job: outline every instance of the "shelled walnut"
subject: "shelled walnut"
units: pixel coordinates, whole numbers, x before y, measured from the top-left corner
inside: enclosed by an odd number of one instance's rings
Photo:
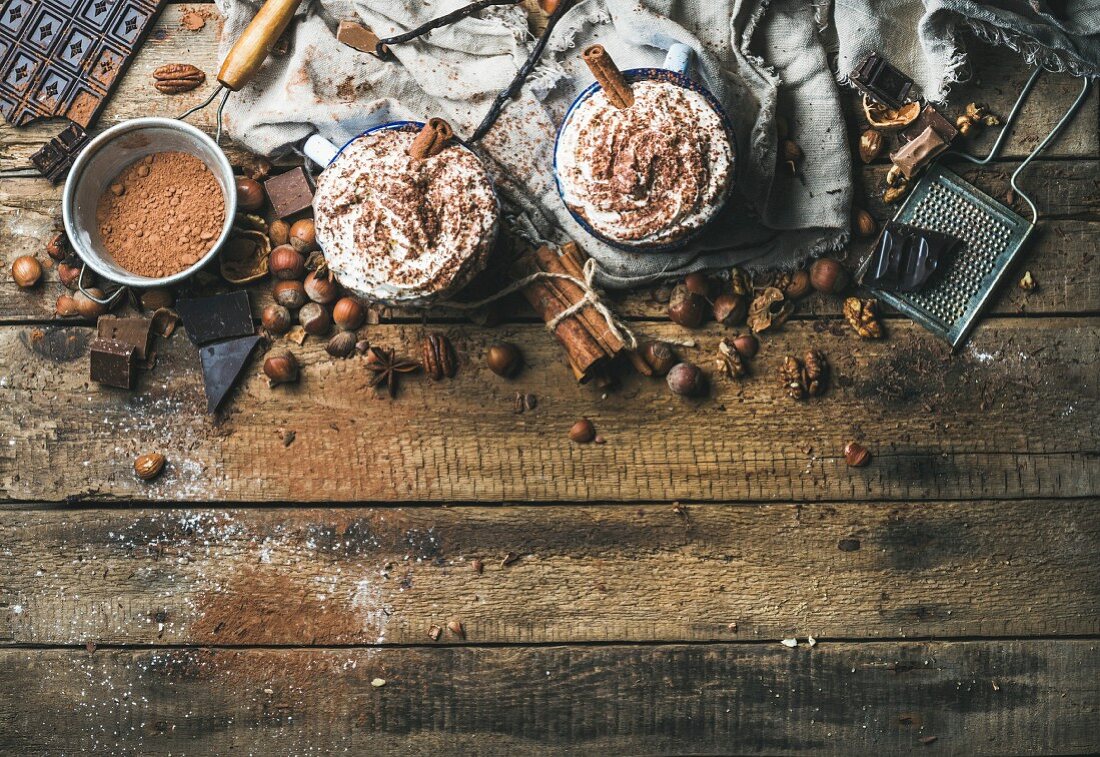
[[[717,352],[716,365],[718,371],[730,379],[743,378],[747,373],[747,366],[742,356],[736,347],[734,339],[725,336],[719,343]]]
[[[843,312],[845,317],[862,339],[877,339],[883,337],[883,330],[878,318],[877,301],[872,299],[861,299],[857,297],[847,297],[843,305]]]

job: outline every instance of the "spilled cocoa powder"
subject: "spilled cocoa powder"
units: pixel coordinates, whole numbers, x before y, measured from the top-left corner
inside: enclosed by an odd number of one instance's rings
[[[146,156],[124,169],[104,191],[98,202],[96,219],[104,246],[120,266],[135,274],[158,279],[178,273],[194,264],[206,254],[219,236],[225,219],[224,196],[216,178],[199,158],[182,152],[163,152]]]

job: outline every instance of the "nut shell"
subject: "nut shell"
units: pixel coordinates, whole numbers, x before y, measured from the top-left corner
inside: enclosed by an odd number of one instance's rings
[[[653,371],[654,375],[663,377],[667,375],[671,368],[678,363],[679,359],[671,345],[660,341],[649,341],[641,349],[641,357]]]
[[[66,258],[70,250],[68,239],[64,232],[57,232],[46,245],[45,249],[50,258],[59,263]]]
[[[860,443],[854,441],[848,443],[845,447],[844,452],[844,456],[846,464],[851,467],[864,467],[870,462],[871,456],[870,451]]]
[[[135,474],[138,478],[144,481],[149,481],[155,479],[163,471],[166,461],[165,456],[159,453],[152,452],[143,454],[138,457],[134,460],[133,466]]]
[[[78,281],[80,274],[80,266],[62,262],[57,265],[57,270],[58,278],[62,285],[71,291],[76,291],[78,287]]]
[[[706,319],[708,304],[705,298],[689,290],[685,284],[679,284],[674,288],[670,298],[668,308],[668,317],[675,323],[688,328],[699,328]]]
[[[722,293],[714,300],[713,309],[713,314],[716,321],[727,326],[734,326],[744,321],[748,311],[749,302],[747,297],[731,293]]]

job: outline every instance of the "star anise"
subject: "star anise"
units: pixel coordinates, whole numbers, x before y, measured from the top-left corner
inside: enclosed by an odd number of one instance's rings
[[[376,347],[371,347],[368,352],[365,366],[374,373],[369,382],[371,387],[375,388],[385,385],[391,398],[396,396],[398,376],[404,373],[411,373],[419,370],[421,366],[418,362],[404,358],[397,357],[393,348],[387,350]]]

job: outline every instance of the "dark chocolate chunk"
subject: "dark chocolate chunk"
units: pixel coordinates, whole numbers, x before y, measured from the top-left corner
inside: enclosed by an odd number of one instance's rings
[[[878,239],[868,267],[862,279],[862,284],[887,291],[910,292],[918,291],[926,285],[935,273],[957,249],[962,240],[947,234],[893,222],[889,222],[884,227]]]
[[[930,105],[926,105],[915,120],[899,133],[899,139],[903,142],[909,142],[915,140],[928,128],[932,128],[944,143],[950,143],[958,133],[957,128],[934,107]]]
[[[151,353],[152,331],[152,322],[150,318],[136,317],[101,316],[97,322],[98,338],[120,341],[134,346],[136,358],[140,361],[146,361]]]
[[[38,119],[64,116],[86,128],[94,121],[131,58],[153,25],[153,21],[165,0],[11,0],[0,4],[0,112],[13,126],[21,126]]]
[[[261,340],[260,336],[249,336],[204,346],[200,350],[205,392],[208,402],[207,412],[215,412],[236,382],[256,345]]]
[[[70,123],[59,135],[53,138],[31,156],[31,160],[40,173],[54,184],[60,183],[67,175],[79,153],[89,140],[86,133],[78,124]]]
[[[930,125],[915,139],[902,145],[898,150],[890,154],[891,161],[899,168],[906,179],[911,179],[927,166],[936,157],[947,149],[948,145]]]
[[[299,166],[284,173],[266,180],[264,184],[268,197],[278,217],[287,218],[312,207],[313,191],[311,180],[303,167]]]
[[[900,108],[907,100],[914,81],[873,51],[851,72],[849,79],[855,87],[873,100],[894,109]]]
[[[239,291],[199,298],[179,300],[176,305],[176,310],[191,341],[199,346],[212,342],[242,336],[251,335],[255,332],[247,291]]]
[[[90,350],[90,376],[92,381],[109,386],[127,389],[132,389],[136,364],[135,355],[136,351],[133,345],[118,340],[98,338],[92,341]]]

